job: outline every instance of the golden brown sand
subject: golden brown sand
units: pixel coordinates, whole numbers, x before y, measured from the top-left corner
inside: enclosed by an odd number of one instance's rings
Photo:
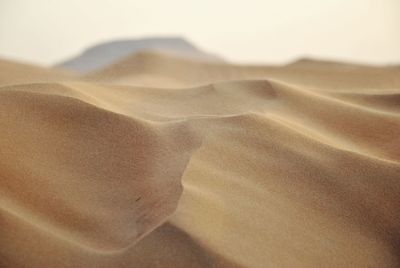
[[[159,53],[141,52],[105,68],[82,77],[58,70],[0,61],[0,267],[64,268],[87,267],[171,267],[400,267],[400,67],[374,67],[304,60],[285,66],[241,66],[223,63],[208,63]]]

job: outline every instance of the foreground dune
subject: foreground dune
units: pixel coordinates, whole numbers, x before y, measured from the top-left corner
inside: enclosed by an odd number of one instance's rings
[[[2,63],[0,71],[14,74],[2,77],[0,92],[0,267],[261,267],[400,267],[400,70],[396,67],[373,67],[305,60],[281,67],[231,65],[224,63],[209,63],[158,53],[145,52],[132,55],[101,70],[81,76],[60,74],[58,70]]]

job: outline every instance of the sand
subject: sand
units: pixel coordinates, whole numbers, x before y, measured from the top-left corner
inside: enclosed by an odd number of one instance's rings
[[[0,267],[64,268],[87,267],[172,267],[400,267],[400,67],[376,67],[305,59],[285,66],[248,66],[189,59],[159,52],[138,52],[99,70],[81,75],[54,69],[0,61]]]

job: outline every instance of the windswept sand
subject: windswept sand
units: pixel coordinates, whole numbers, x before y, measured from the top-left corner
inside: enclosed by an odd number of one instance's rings
[[[286,66],[245,66],[199,61],[160,53],[139,52],[101,70],[80,76],[58,70],[0,61],[0,268],[151,267],[182,268],[193,267],[400,267],[400,67],[373,67],[307,60],[302,60]]]

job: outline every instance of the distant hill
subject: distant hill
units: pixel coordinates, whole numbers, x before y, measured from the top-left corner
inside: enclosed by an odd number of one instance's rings
[[[84,73],[95,71],[120,60],[127,56],[140,51],[153,50],[171,53],[175,55],[208,61],[222,61],[222,59],[212,54],[207,53],[200,50],[183,38],[175,37],[168,38],[148,38],[140,39],[120,40],[103,43],[89,48],[79,55],[73,58],[57,64],[56,66],[75,71],[75,72]]]

